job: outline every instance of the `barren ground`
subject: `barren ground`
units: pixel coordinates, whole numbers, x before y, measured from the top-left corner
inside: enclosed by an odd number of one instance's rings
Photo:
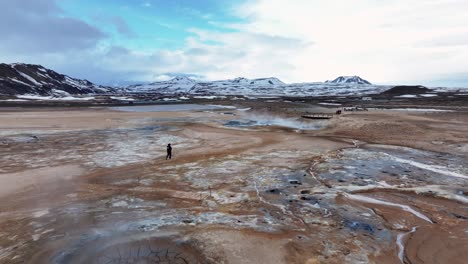
[[[468,114],[462,111],[441,112],[373,110],[356,113],[345,113],[328,121],[297,120],[292,103],[280,111],[263,102],[254,109],[247,109],[248,105],[220,109],[173,112],[125,112],[104,108],[60,108],[0,109],[0,263],[361,263],[465,263],[468,253]],[[173,160],[165,160],[165,145],[173,144]]]

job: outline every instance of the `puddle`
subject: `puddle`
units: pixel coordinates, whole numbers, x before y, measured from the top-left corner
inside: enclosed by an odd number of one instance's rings
[[[224,126],[229,127],[240,127],[240,128],[244,127],[277,126],[284,127],[302,130],[318,130],[323,128],[328,125],[328,121],[307,121],[274,117],[250,116],[250,119],[231,120],[223,124]]]
[[[354,231],[362,231],[370,233],[374,233],[375,232],[375,228],[371,225],[367,223],[365,223],[361,221],[345,220],[344,222],[344,226],[345,226],[351,230]]]
[[[248,127],[257,126],[259,125],[258,122],[251,120],[231,120],[225,123],[224,122],[224,126],[229,127]]]

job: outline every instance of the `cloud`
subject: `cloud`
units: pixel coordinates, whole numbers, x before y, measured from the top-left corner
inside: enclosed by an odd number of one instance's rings
[[[196,23],[197,27],[180,29],[184,25],[174,17],[177,27],[171,27],[171,33],[185,30],[191,34],[183,43],[174,43],[174,48],[150,48],[145,41],[144,49],[137,48],[145,40],[132,30],[120,14],[108,13],[95,23],[132,39],[132,47],[120,38],[111,38],[101,29],[82,20],[66,16],[64,11],[52,0],[32,0],[14,1],[0,0],[2,7],[0,14],[0,59],[8,61],[21,61],[41,64],[74,76],[102,83],[115,79],[149,81],[184,74],[212,80],[242,76],[250,78],[275,76],[287,82],[320,81],[334,78],[339,75],[359,75],[373,82],[390,84],[419,82],[428,85],[443,81],[449,86],[451,78],[458,83],[467,79],[461,76],[468,67],[468,24],[464,10],[468,10],[468,2],[463,0],[416,0],[409,2],[405,0],[331,0],[327,1],[295,0],[249,0],[235,7],[229,15],[239,18],[235,22],[209,21],[224,16],[217,13],[207,16],[202,11],[182,10],[194,17],[201,16],[203,21],[210,24],[210,30]],[[162,34],[150,39],[170,37]]]
[[[130,37],[134,37],[135,35],[135,34],[130,28],[126,22],[122,17],[116,16],[112,18],[112,21],[116,28],[118,32],[119,33],[126,36]]]
[[[277,77],[287,80],[295,69],[294,65],[289,64],[288,60],[299,50],[308,47],[312,43],[306,43],[298,39],[252,33],[233,32],[229,33],[196,29],[190,29],[195,35],[187,39],[183,48],[172,50],[157,50],[145,52],[120,46],[112,46],[99,50],[76,53],[70,52],[60,57],[54,56],[43,56],[38,60],[49,62],[49,66],[55,69],[59,69],[66,73],[78,72],[92,81],[103,83],[116,80],[156,81],[167,76],[184,75],[199,79],[212,80],[230,78],[242,76],[250,78],[261,76],[267,77],[272,76],[272,72],[276,72]]]
[[[0,34],[3,38],[0,42],[0,50],[30,54],[47,52],[54,53],[59,53],[63,51],[91,48],[95,47],[98,42],[106,37],[105,33],[81,20],[62,16],[62,11],[54,0],[31,0],[17,1],[1,0],[0,4],[2,8],[0,12]]]
[[[93,18],[95,22],[104,24],[105,25],[111,25],[120,35],[125,36],[130,38],[137,37],[137,34],[132,30],[128,24],[125,19],[124,19],[120,16],[110,16],[105,13],[101,13],[96,14]]]
[[[295,52],[312,44],[297,39],[253,33],[232,32],[228,33],[191,29],[196,35],[187,39],[184,48],[175,50],[159,50],[148,53],[144,53],[120,47],[111,47],[106,56],[102,56],[100,62],[104,68],[108,67],[124,74],[131,71],[140,76],[132,76],[143,81],[152,81],[156,77],[162,75],[178,75],[185,74],[211,80],[243,76],[251,78],[261,76],[271,76],[271,72],[276,72],[278,77],[286,79],[294,69],[294,65],[289,64],[288,60],[293,57]]]
[[[231,78],[241,76],[252,78],[262,76],[272,76],[273,74],[280,78],[287,80],[296,67],[289,62],[296,57],[301,51],[313,44],[310,42],[305,42],[299,39],[259,33],[247,32],[229,32],[231,33],[191,29],[197,36],[187,40],[186,49],[181,52],[187,62],[187,70],[201,75],[205,75],[207,79]],[[193,69],[189,65],[194,65]]]
[[[195,74],[210,79],[230,78],[238,76],[253,77],[276,76],[289,82],[314,81],[321,81],[334,78],[339,75],[360,75],[377,83],[391,83],[419,82],[430,85],[432,80],[439,80],[455,72],[461,72],[468,67],[468,50],[465,45],[467,24],[463,10],[468,9],[467,1],[417,0],[410,3],[403,0],[386,1],[364,0],[349,1],[337,0],[323,1],[291,0],[286,4],[280,0],[256,0],[247,2],[233,12],[245,22],[227,23],[220,23],[216,25],[229,31],[216,31],[193,28],[188,30],[195,35],[187,39],[184,49],[168,51],[158,51],[144,57],[151,61],[151,57],[158,63],[149,63],[147,78],[170,72]]]
[[[149,2],[147,1],[143,3],[140,5],[143,7],[149,8],[152,7],[152,4]]]
[[[323,80],[333,78],[337,75],[360,75],[375,82],[392,83],[426,79],[426,83],[452,72],[460,72],[468,67],[468,50],[466,46],[466,31],[468,24],[464,10],[468,10],[468,2],[461,0],[444,1],[440,0],[418,0],[412,1],[398,0],[386,1],[364,0],[349,1],[339,0],[321,1],[291,0],[286,4],[280,0],[260,0],[248,2],[236,10],[237,14],[250,22],[234,26],[239,30],[297,38],[307,41],[312,41],[316,44],[300,51],[301,55],[288,61],[296,68],[291,78],[297,80]]]

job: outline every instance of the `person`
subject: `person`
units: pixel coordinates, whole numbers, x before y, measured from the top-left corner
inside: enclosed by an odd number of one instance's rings
[[[166,160],[169,159],[171,159],[172,155],[172,149],[171,144],[168,144],[167,147],[167,153]]]

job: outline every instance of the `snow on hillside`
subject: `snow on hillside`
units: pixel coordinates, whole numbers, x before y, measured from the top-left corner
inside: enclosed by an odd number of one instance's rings
[[[199,96],[215,96],[234,95],[257,96],[343,96],[354,95],[377,94],[391,87],[385,86],[376,86],[357,76],[343,76],[329,82],[321,82],[286,84],[277,78],[272,77],[268,78],[249,79],[240,77],[234,79],[214,81],[198,81],[185,76],[177,76],[170,80],[141,84],[132,85],[121,88],[113,88],[96,85],[86,80],[75,79],[45,68],[39,65],[23,64],[0,64],[0,94],[9,95],[23,95],[59,98],[70,98],[74,95],[83,95],[105,93],[153,93],[180,96],[188,95]]]
[[[92,94],[113,92],[110,88],[96,85],[86,80],[75,79],[46,68],[40,65],[25,64],[21,63],[7,64],[2,63],[0,66],[0,94],[11,95],[20,95],[24,94],[46,96],[66,97],[75,94]]]
[[[370,85],[372,84],[368,81],[358,76],[341,76],[331,81],[326,81],[326,83],[346,84],[351,84],[366,85]]]
[[[265,95],[288,96],[301,96],[354,95],[378,93],[390,88],[386,86],[364,85],[350,82],[338,83],[322,83],[318,82],[314,83],[306,83],[286,84],[274,77],[270,78],[249,79],[240,77],[235,79],[215,81],[196,81],[184,76],[182,77],[176,77],[168,81],[155,82],[147,84],[133,85],[123,88],[123,92],[139,93],[185,94],[200,95]]]
[[[153,83],[130,85],[123,89],[124,91],[131,92],[147,92],[170,93],[189,93],[190,89],[194,87],[197,83],[196,81],[185,76],[177,76],[170,80],[166,81],[152,82]]]

